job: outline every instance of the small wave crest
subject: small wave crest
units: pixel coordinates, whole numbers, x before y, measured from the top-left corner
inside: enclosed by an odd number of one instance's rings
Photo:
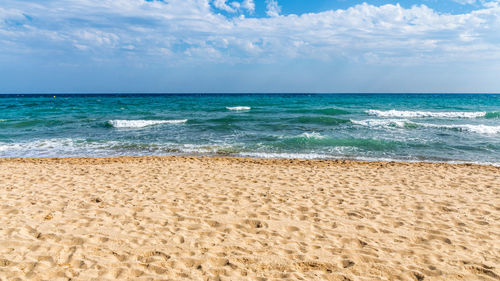
[[[386,111],[376,110],[371,109],[364,112],[368,113],[367,114],[376,116],[381,117],[412,118],[473,118],[486,117],[488,112],[441,112],[419,111],[410,111],[390,110]]]
[[[486,112],[485,118],[489,119],[493,119],[500,118],[500,112],[488,112],[487,114]]]
[[[247,106],[236,106],[232,107],[226,107],[227,110],[236,111],[246,111],[251,110],[251,107]]]
[[[417,123],[411,121],[406,119],[368,119],[366,120],[351,120],[352,123],[355,124],[363,126],[372,127],[398,127],[402,128],[409,127],[416,127]]]
[[[481,134],[499,134],[500,132],[500,126],[477,125],[468,125],[470,124],[462,125],[445,125],[425,124],[421,124],[425,127],[443,128],[448,129],[462,131],[471,132]]]
[[[163,124],[182,124],[188,122],[187,118],[182,120],[109,120],[106,124],[115,128],[140,128],[154,125]]]
[[[320,134],[315,132],[309,133],[305,132],[298,136],[300,137],[308,139],[324,139],[325,137]]]

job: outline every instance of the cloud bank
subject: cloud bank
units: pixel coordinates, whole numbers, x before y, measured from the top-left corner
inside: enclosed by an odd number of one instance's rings
[[[136,63],[146,60],[148,64],[188,65],[208,63],[241,64],[271,64],[294,60],[315,60],[321,62],[343,61],[373,65],[420,65],[456,62],[485,62],[498,64],[500,57],[500,1],[483,1],[471,13],[454,15],[439,13],[424,5],[405,8],[397,4],[377,6],[364,3],[347,9],[331,10],[318,13],[294,14],[283,15],[278,0],[266,0],[266,17],[254,17],[255,5],[253,0],[236,1],[218,0],[64,0],[46,0],[42,4],[38,1],[3,0],[0,9],[0,59],[7,57],[51,58],[52,62],[61,64],[78,63],[78,59],[97,62],[130,61]],[[476,1],[460,1],[466,3]]]

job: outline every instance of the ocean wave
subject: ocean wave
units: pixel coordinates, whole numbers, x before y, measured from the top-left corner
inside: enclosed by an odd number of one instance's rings
[[[499,134],[500,132],[500,126],[477,125],[472,125],[468,124],[462,125],[446,125],[426,124],[419,124],[425,127],[443,128],[448,129],[454,130],[471,132],[481,134]]]
[[[351,120],[352,123],[368,127],[383,127],[390,128],[388,127],[409,128],[419,128],[417,127],[431,128],[446,129],[459,131],[463,131],[481,134],[496,134],[500,133],[500,126],[493,126],[480,124],[476,125],[470,124],[458,124],[454,125],[440,124],[413,122],[409,120],[405,119],[369,119],[365,120]]]
[[[417,126],[417,123],[411,121],[406,119],[368,119],[364,120],[349,120],[354,124],[370,127],[398,127],[402,128],[409,127],[413,127]]]
[[[341,115],[350,114],[350,112],[348,111],[336,108],[315,108],[311,109],[307,108],[302,108],[304,109],[293,109],[288,111],[288,112],[297,113],[309,113],[327,115],[333,116],[337,115]]]
[[[103,156],[107,155],[106,153],[102,154],[99,152],[105,152],[102,150],[116,142],[109,143],[93,142],[88,142],[83,139],[59,138],[52,138],[50,139],[42,139],[18,142],[0,142],[0,157],[49,157],[72,156],[84,156],[86,151],[91,153],[88,154],[91,156]]]
[[[1,126],[5,126],[11,128],[17,128],[40,127],[47,127],[64,125],[73,123],[77,123],[74,121],[69,119],[63,120],[40,119],[9,119],[11,120],[6,119],[2,119],[0,122],[6,122]]]
[[[204,124],[205,122],[207,123],[226,124],[230,124],[239,122],[243,121],[247,121],[257,122],[261,120],[257,117],[254,117],[250,115],[229,114],[228,115],[218,118],[202,120],[193,120],[194,123]]]
[[[236,111],[246,111],[251,110],[251,107],[247,106],[237,106],[233,107],[226,107],[227,110]]]
[[[473,118],[486,117],[489,112],[442,112],[420,111],[410,111],[390,110],[386,111],[376,110],[371,109],[364,112],[368,113],[367,114],[376,116],[381,117],[418,118]]]
[[[185,123],[189,120],[186,119],[182,119],[184,120],[111,120],[107,121],[107,124],[115,128],[140,128],[154,125],[163,124],[180,124]]]
[[[316,113],[328,115],[340,115],[349,114],[350,112],[345,110],[334,108],[325,108],[321,109],[317,109],[313,111]]]
[[[192,155],[231,155],[242,151],[239,146],[227,144],[188,144],[166,143],[151,143],[133,142],[110,140],[97,140],[62,138],[51,138],[17,142],[0,142],[0,157],[93,157],[112,156],[135,155],[141,156],[148,155]]]
[[[291,119],[294,123],[305,124],[309,124],[330,125],[336,125],[345,123],[349,123],[350,121],[348,120],[336,118],[323,116],[302,116],[300,117]]]
[[[493,119],[500,118],[500,112],[487,112],[485,116],[485,118],[489,119]]]
[[[309,133],[306,132],[299,135],[299,138],[314,139],[324,139],[325,137],[320,134],[315,132]]]
[[[327,148],[331,148],[340,147],[345,148],[349,147],[359,149],[357,148],[372,150],[383,150],[389,148],[393,148],[401,143],[399,142],[380,139],[349,138],[336,138],[322,135],[313,131],[312,133],[304,133],[297,136],[283,138],[282,140],[271,145],[273,147],[283,149],[304,149]]]
[[[91,140],[79,138],[75,139],[69,138],[51,138],[17,142],[0,142],[0,157],[101,157],[112,156],[135,155],[161,155],[174,153],[180,151],[171,146],[151,143],[137,143],[112,140],[98,141],[100,140]]]
[[[83,139],[58,138],[27,141],[12,143],[0,141],[0,157],[97,157],[120,156],[173,155],[213,155],[265,158],[310,159],[344,159],[374,161],[427,162],[472,163],[500,166],[500,162],[464,160],[434,157],[409,157],[386,154],[376,156],[370,151],[393,147],[397,142],[369,139],[335,139],[315,133],[305,133],[297,137],[328,146],[323,148],[304,151],[288,151],[293,147],[287,147],[287,150],[275,151],[250,150],[241,145],[219,143],[221,144],[188,144],[166,143],[138,143],[107,140],[103,141]],[[270,145],[267,149],[273,149]]]

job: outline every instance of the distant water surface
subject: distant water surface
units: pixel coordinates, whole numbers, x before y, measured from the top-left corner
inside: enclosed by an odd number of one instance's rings
[[[389,160],[408,161],[428,161],[500,163],[500,95],[461,94],[457,95],[405,94],[339,94],[305,95],[294,94],[244,95],[135,95],[29,95],[0,95],[0,157],[54,157],[144,155],[220,155],[275,158]]]

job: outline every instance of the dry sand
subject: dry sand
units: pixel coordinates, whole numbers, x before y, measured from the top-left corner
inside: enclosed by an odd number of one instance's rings
[[[488,166],[442,164],[240,159],[232,158],[148,157],[138,158],[125,157],[97,159],[0,159],[0,280],[110,280],[119,279],[142,280],[437,280],[500,280],[500,168]]]

